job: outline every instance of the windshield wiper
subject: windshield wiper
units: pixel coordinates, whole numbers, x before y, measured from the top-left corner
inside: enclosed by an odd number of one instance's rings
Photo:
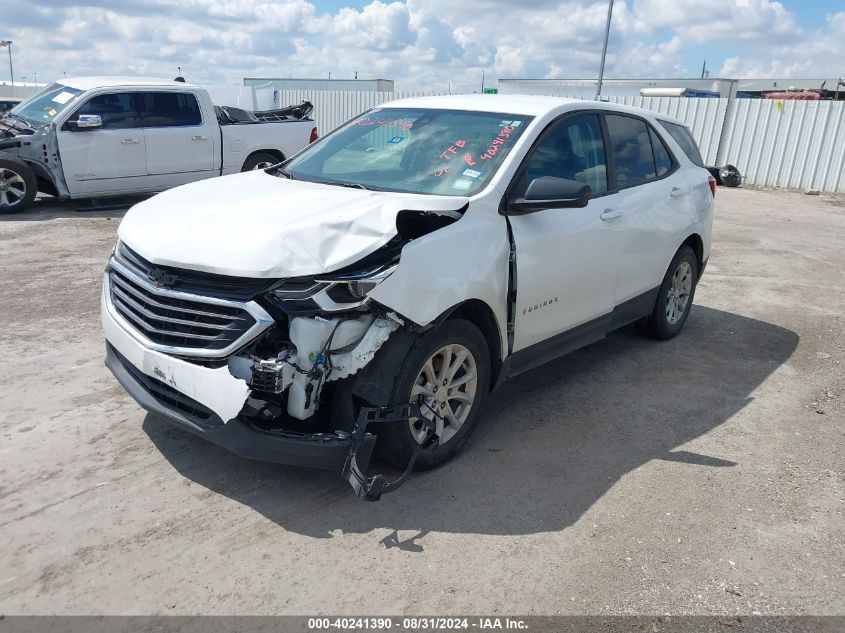
[[[7,112],[3,118],[12,120],[19,123],[23,130],[29,130],[35,133],[36,128],[31,125],[27,120],[17,115],[10,112]],[[14,127],[18,127],[18,125],[13,124]]]
[[[366,186],[360,183],[352,182],[328,182],[325,184],[331,184],[344,187],[350,188],[354,188],[369,191],[377,191],[376,188]]]
[[[290,180],[297,180],[291,173],[282,167],[277,167],[273,173],[284,177]]]

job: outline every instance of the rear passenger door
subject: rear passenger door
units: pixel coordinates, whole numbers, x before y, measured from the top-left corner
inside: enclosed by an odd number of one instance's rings
[[[613,206],[619,217],[614,222],[614,228],[620,235],[619,250],[615,259],[616,275],[615,306],[631,301],[634,311],[653,305],[654,290],[659,286],[673,255],[687,236],[693,221],[688,182],[677,160],[672,154],[656,129],[646,120],[633,115],[608,113],[604,115],[607,130],[611,169],[611,186],[617,190]]]
[[[137,94],[146,147],[146,169],[154,188],[166,188],[210,177],[214,166],[214,142],[212,136],[215,130],[211,122],[205,119],[196,96],[191,92],[171,91],[145,91]]]

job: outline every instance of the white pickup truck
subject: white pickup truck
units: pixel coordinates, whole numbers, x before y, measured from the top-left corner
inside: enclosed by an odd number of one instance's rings
[[[0,120],[0,213],[26,209],[39,191],[66,200],[155,192],[206,178],[270,166],[283,161],[317,138],[317,128],[309,117],[312,107],[308,102],[279,110],[252,112],[237,108],[215,106],[206,90],[195,85],[161,79],[118,77],[80,77],[59,80],[4,114]]]

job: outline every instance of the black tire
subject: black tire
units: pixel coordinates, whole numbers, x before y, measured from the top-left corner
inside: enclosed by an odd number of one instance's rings
[[[688,245],[683,245],[674,256],[661,284],[653,310],[651,314],[637,322],[637,325],[642,332],[651,337],[660,340],[667,340],[676,336],[682,329],[692,306],[699,273],[697,259],[692,249]],[[675,274],[684,264],[689,265],[691,277],[691,285],[686,303],[683,310],[673,323],[668,314],[669,310],[670,292]]]
[[[257,152],[250,155],[246,160],[242,168],[242,172],[245,172],[259,169],[263,169],[278,164],[283,161],[276,155],[266,152]]]
[[[435,449],[420,456],[416,463],[416,469],[423,470],[434,468],[448,461],[461,450],[478,424],[490,385],[490,354],[483,334],[472,322],[460,319],[446,321],[421,335],[409,350],[394,381],[391,393],[391,404],[396,405],[407,403],[411,397],[412,389],[423,367],[432,356],[448,345],[460,345],[470,352],[474,359],[476,372],[476,393],[463,423],[454,435]],[[385,460],[400,468],[405,468],[418,444],[411,431],[410,424],[393,423],[384,426],[378,433],[377,452]],[[419,401],[425,400],[422,396],[418,396]],[[449,401],[450,410],[454,400]],[[455,374],[458,378],[462,370]]]
[[[726,165],[719,169],[719,179],[724,186],[731,187],[738,187],[741,183],[742,178],[737,168],[732,165]]]
[[[37,180],[31,167],[24,162],[11,156],[0,156],[0,213],[13,213],[22,211],[31,205],[37,193]]]

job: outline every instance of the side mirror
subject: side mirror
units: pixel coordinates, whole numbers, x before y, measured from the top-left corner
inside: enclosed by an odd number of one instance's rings
[[[591,187],[583,182],[548,176],[544,176],[532,180],[528,187],[524,196],[508,201],[506,211],[506,215],[521,215],[552,208],[577,208],[586,206],[592,193]]]
[[[90,114],[80,114],[77,120],[72,122],[76,130],[90,130],[102,128],[103,123],[100,115]]]

